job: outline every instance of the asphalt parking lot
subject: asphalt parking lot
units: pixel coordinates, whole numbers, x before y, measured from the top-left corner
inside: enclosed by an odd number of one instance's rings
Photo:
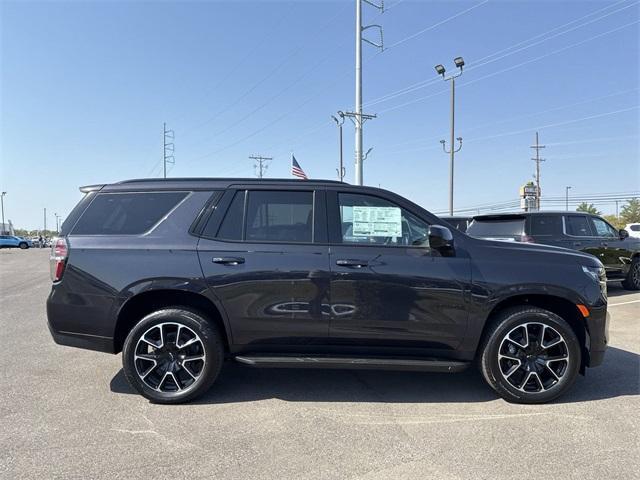
[[[604,365],[579,378],[571,392],[553,404],[537,406],[511,405],[496,397],[474,369],[460,374],[299,370],[259,370],[228,363],[213,389],[196,403],[177,406],[153,405],[132,392],[121,373],[121,357],[54,345],[46,326],[45,300],[50,288],[46,250],[1,250],[0,255],[0,326],[2,334],[0,386],[0,479],[118,479],[123,478],[238,479],[515,479],[519,478],[640,479],[640,293],[629,293],[610,284],[611,342]]]

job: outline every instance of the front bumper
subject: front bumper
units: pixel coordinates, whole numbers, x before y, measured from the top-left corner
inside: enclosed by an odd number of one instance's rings
[[[591,309],[589,317],[586,318],[588,335],[587,340],[587,357],[586,366],[591,367],[595,367],[602,364],[609,339],[609,331],[610,315],[605,306]]]

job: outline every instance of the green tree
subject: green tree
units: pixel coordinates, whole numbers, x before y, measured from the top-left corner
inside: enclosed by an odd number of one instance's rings
[[[640,199],[636,198],[632,198],[627,201],[626,205],[623,205],[621,209],[620,216],[621,221],[625,224],[630,223],[640,223]]]
[[[607,215],[603,216],[604,219],[608,221],[611,225],[618,229],[621,229],[625,227],[625,224],[620,218],[613,214],[609,214],[611,215]]]
[[[581,212],[589,213],[591,214],[600,215],[601,213],[602,212],[598,211],[594,204],[587,204],[586,202],[582,202],[584,203],[579,204],[576,210],[576,211]]]

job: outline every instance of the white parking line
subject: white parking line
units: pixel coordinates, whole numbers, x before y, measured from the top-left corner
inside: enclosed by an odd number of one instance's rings
[[[632,300],[634,301],[620,302],[622,303],[610,304],[608,305],[609,307],[623,305],[635,303],[639,303],[640,301],[640,300]]]

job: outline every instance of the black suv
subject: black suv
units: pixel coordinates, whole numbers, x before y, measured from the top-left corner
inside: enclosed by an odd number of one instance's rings
[[[458,372],[477,361],[487,383],[509,402],[536,403],[552,400],[569,388],[579,373],[602,362],[607,343],[608,320],[605,275],[601,261],[591,255],[546,246],[479,240],[465,235],[415,204],[388,191],[328,181],[215,179],[175,179],[167,180],[138,180],[81,188],[86,194],[67,218],[52,249],[51,268],[53,287],[47,302],[48,325],[56,343],[114,353],[122,351],[124,371],[133,388],[155,403],[176,403],[190,400],[206,391],[215,380],[226,358],[254,367],[310,367]]]
[[[594,255],[604,264],[608,281],[621,281],[624,288],[630,290],[640,290],[640,239],[630,238],[626,230],[617,230],[600,216],[586,213],[565,211],[559,212],[542,211],[535,212],[486,215],[475,216],[466,233],[472,236],[485,239],[527,242],[532,242],[578,250]]]

